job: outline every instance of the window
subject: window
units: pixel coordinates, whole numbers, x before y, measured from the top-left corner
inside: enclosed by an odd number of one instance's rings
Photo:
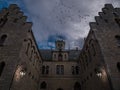
[[[56,54],[54,54],[54,59],[56,59]]]
[[[78,75],[79,73],[79,67],[77,66],[72,66],[72,74],[74,75]]]
[[[46,82],[42,82],[40,86],[41,89],[46,89],[47,87],[47,86]]]
[[[0,65],[0,77],[2,74],[3,70],[5,66],[5,62],[1,62]]]
[[[42,74],[45,74],[45,66],[42,66]]]
[[[64,55],[65,59],[67,59],[67,54]]]
[[[56,74],[61,75],[65,74],[64,73],[64,66],[62,65],[57,65],[56,68]]]
[[[49,66],[42,66],[42,74],[49,74]]]
[[[120,47],[120,36],[118,35],[116,35],[115,38],[116,38],[118,47]]]
[[[117,68],[120,73],[120,62],[117,63]]]
[[[4,46],[3,45],[7,37],[8,36],[4,34],[4,35],[1,36],[0,41],[0,46]]]
[[[63,55],[61,54],[58,55],[58,60],[61,61],[63,60]]]
[[[120,19],[118,18],[115,19],[115,20],[118,25],[120,26]]]
[[[76,73],[78,76],[79,72],[79,68],[80,67],[76,66]]]
[[[49,66],[46,66],[46,74],[49,74]]]
[[[75,73],[74,66],[72,66],[72,73],[74,76]]]
[[[0,27],[3,27],[7,20],[7,18],[1,18],[0,21]]]

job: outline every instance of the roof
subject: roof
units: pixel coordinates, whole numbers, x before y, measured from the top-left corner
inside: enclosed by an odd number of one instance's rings
[[[40,52],[43,59],[44,60],[52,60],[52,51],[48,49],[41,49]]]
[[[44,61],[52,61],[52,52],[56,50],[44,49],[40,49],[40,52],[42,57]],[[68,57],[68,61],[73,61],[78,60],[79,56],[81,51],[79,50],[65,50],[62,52],[66,52],[67,51],[69,56]]]
[[[69,60],[77,60],[78,59],[80,54],[80,50],[70,50],[69,53]]]

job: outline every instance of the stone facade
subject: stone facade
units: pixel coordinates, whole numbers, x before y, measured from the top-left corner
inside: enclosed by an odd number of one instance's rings
[[[106,4],[104,8],[102,8],[102,12],[99,12],[99,16],[96,16],[95,18],[96,22],[91,22],[90,24],[90,28],[91,28],[87,38],[86,37],[85,43],[80,55],[80,59],[79,63],[81,67],[80,69],[81,73],[82,80],[81,81],[82,90],[120,90],[120,52],[119,53],[120,46],[119,48],[120,42],[120,8],[115,8],[110,4]]]
[[[32,23],[28,22],[26,22],[26,16],[23,16],[23,12],[21,12],[17,6],[13,4],[14,5],[10,5],[9,8],[3,9],[0,14],[0,90],[27,90],[25,89],[32,90],[37,90],[40,76],[40,69],[42,62],[42,60],[38,49],[34,39],[33,34],[31,30]]]
[[[120,8],[115,8],[110,4],[106,4],[104,8],[102,8],[102,12],[99,12],[99,16],[95,17],[96,22],[90,22],[90,30],[83,47],[82,50],[65,50],[65,41],[59,40],[55,42],[56,46],[55,50],[39,50],[36,43],[31,29],[32,23],[26,21],[27,16],[24,16],[22,12],[14,3],[7,8],[3,9],[0,13],[0,90],[56,90],[120,90],[120,51],[120,13]]]
[[[56,46],[55,50],[40,50],[41,54],[43,58],[43,62],[42,73],[40,77],[40,89],[38,90],[74,90],[75,88],[80,89],[80,77],[78,63],[78,57],[80,53],[80,50],[65,50],[65,42],[63,40],[59,40],[55,42]],[[45,57],[49,57],[50,58],[45,58]],[[76,86],[77,85],[79,86]]]

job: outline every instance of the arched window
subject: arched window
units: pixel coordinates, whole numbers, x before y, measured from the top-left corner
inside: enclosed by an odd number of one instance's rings
[[[49,66],[46,66],[46,74],[49,74]]]
[[[120,62],[117,63],[117,68],[120,73]]]
[[[40,86],[41,89],[46,89],[47,87],[47,86],[46,82],[42,82]]]
[[[115,36],[117,43],[118,47],[120,47],[120,36],[118,35]]]
[[[64,73],[64,65],[57,65],[56,68],[56,74],[61,75],[65,74]]]
[[[0,41],[0,46],[4,46],[3,45],[7,37],[8,36],[4,34],[4,35],[1,36]]]
[[[65,59],[67,59],[67,54],[64,55]]]
[[[80,74],[79,73],[79,68],[80,67],[76,66],[76,75]]]
[[[63,55],[61,54],[58,55],[58,60],[61,61],[62,61],[63,57]]]
[[[79,82],[76,82],[74,85],[74,90],[81,90],[81,86]]]
[[[74,76],[75,73],[74,66],[72,66],[72,73]]]
[[[120,19],[119,18],[115,18],[115,22],[120,26]]]
[[[5,62],[1,62],[0,65],[0,77],[2,74],[3,70],[5,66]]]
[[[42,74],[45,74],[45,66],[42,66]]]
[[[8,20],[5,16],[4,18],[1,18],[0,21],[0,27],[3,27],[7,20]]]

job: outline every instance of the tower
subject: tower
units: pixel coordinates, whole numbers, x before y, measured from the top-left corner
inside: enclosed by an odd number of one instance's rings
[[[55,42],[56,50],[64,50],[65,48],[65,41],[63,40],[58,40]]]

